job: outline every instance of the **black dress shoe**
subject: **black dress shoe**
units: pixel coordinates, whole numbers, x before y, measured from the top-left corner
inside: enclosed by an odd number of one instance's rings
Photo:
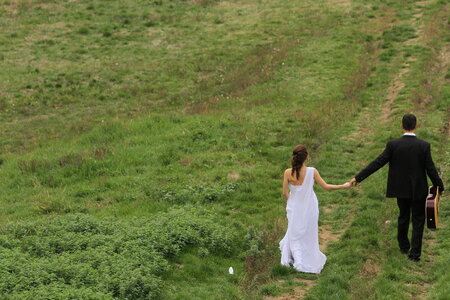
[[[409,250],[410,249],[400,249],[400,252],[403,254],[408,254]]]
[[[419,262],[420,261],[420,257],[418,257],[408,256],[408,259],[414,262]]]

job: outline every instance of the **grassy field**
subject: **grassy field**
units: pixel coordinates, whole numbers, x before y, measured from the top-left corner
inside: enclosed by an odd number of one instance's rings
[[[448,299],[449,287],[450,206],[444,198],[441,207],[441,228],[434,232],[425,229],[423,260],[414,265],[398,252],[395,238],[397,209],[394,200],[385,198],[386,167],[354,189],[334,192],[316,190],[320,205],[321,242],[329,261],[320,276],[297,273],[280,266],[277,244],[286,230],[285,203],[281,196],[281,179],[293,146],[303,142],[311,153],[309,165],[317,168],[328,183],[344,183],[383,150],[386,141],[401,135],[399,119],[405,112],[414,112],[419,118],[418,135],[431,143],[434,160],[442,169],[448,186],[450,109],[449,1],[380,0],[326,1],[301,0],[281,1],[257,0],[233,1],[205,0],[101,1],[0,0],[0,234],[0,296],[7,299],[185,299]],[[231,265],[236,274],[227,274]]]

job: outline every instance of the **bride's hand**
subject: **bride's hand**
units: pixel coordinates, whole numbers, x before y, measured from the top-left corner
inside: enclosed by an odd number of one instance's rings
[[[352,187],[352,183],[348,182],[346,182],[346,183],[342,185],[344,189],[348,189]]]

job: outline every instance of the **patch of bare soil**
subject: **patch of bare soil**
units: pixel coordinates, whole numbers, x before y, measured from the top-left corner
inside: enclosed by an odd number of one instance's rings
[[[228,179],[236,180],[240,178],[240,174],[236,172],[232,172],[228,174]]]
[[[407,290],[411,300],[418,300],[427,299],[427,293],[422,290],[428,290],[431,286],[431,284],[427,282],[422,282],[420,287],[422,288],[419,290],[417,290],[417,286],[416,285],[412,283],[408,283],[406,284]]]
[[[18,15],[21,11],[26,11],[31,10],[36,8],[43,9],[52,10],[54,13],[56,10],[56,4],[52,2],[54,1],[45,2],[41,2],[30,0],[12,0],[8,1],[5,1],[4,9],[7,13],[6,16],[13,17]]]
[[[193,163],[188,159],[182,159],[178,162],[182,165],[185,166],[189,166]]]
[[[436,90],[441,91],[442,87],[445,82],[445,76],[448,71],[450,63],[450,45],[442,48],[440,52],[437,55],[434,65],[431,67],[430,74],[433,78],[437,78],[437,85]],[[430,103],[433,99],[433,95],[429,92],[422,100],[420,104],[425,106]],[[433,83],[431,79],[423,84],[429,85],[429,89],[433,89]]]
[[[301,299],[306,295],[309,290],[314,284],[314,280],[298,279],[294,280],[300,285],[295,286],[294,289],[293,293],[289,294],[285,294],[280,296],[267,296],[263,297],[263,300],[284,300]]]
[[[367,278],[374,277],[381,271],[381,267],[379,262],[370,258],[368,259],[367,259],[362,267],[359,272],[359,274],[363,277]]]
[[[44,120],[50,118],[57,116],[56,114],[52,113],[50,114],[46,114],[38,115],[26,118],[20,119],[21,120],[17,119],[6,123],[7,127],[8,126],[14,125],[20,122],[21,123],[29,123],[31,122]]]
[[[332,212],[334,210],[330,207],[324,207],[324,210],[323,208],[324,213],[328,214]]]
[[[382,113],[381,118],[383,123],[387,122],[391,114],[392,110],[392,105],[395,100],[398,96],[401,89],[403,89],[404,85],[402,78],[404,74],[410,71],[410,64],[412,61],[410,57],[406,62],[405,68],[402,68],[394,79],[391,86],[389,87],[387,96],[382,108]],[[416,32],[416,37],[405,42],[406,45],[422,45],[424,42],[424,25],[425,24],[421,23],[423,16],[423,7],[429,4],[431,1],[421,1],[416,3],[416,13],[412,16],[414,16],[414,21],[413,21],[418,28]],[[429,95],[422,101],[425,103],[430,102],[432,97]]]
[[[424,258],[427,263],[433,263],[435,258],[434,248],[435,249],[436,249],[437,241],[433,234],[432,236],[427,238],[423,241],[425,245],[424,249],[427,255],[426,258]]]
[[[329,5],[337,7],[346,8],[347,8],[351,7],[352,3],[352,1],[350,0],[330,0],[329,3]]]
[[[357,140],[361,138],[362,135],[363,137],[364,132],[368,132],[369,128],[369,123],[363,121],[369,119],[369,108],[365,107],[361,113],[359,118],[357,122],[356,130],[352,131],[352,132],[344,138],[347,140]]]
[[[340,233],[335,233],[337,232],[332,231],[329,225],[322,225],[319,230],[319,246],[321,251],[324,252],[330,242],[334,242],[338,241],[340,237]]]
[[[388,100],[383,103],[381,118],[382,123],[387,123],[391,114],[392,110],[392,105],[394,101],[398,96],[400,90],[404,88],[404,84],[402,80],[403,75],[409,71],[410,71],[409,65],[406,67],[401,69],[394,79],[391,85],[388,89],[388,93],[386,99]]]

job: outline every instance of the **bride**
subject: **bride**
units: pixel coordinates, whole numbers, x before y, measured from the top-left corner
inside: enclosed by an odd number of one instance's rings
[[[288,228],[284,238],[280,241],[281,259],[281,265],[293,266],[297,271],[311,273],[320,273],[326,261],[326,256],[319,250],[318,231],[318,221],[319,211],[317,198],[313,189],[314,181],[318,183],[321,187],[327,190],[333,190],[350,188],[352,186],[350,182],[340,185],[331,185],[326,183],[321,177],[318,171],[312,167],[307,167],[305,163],[308,156],[307,150],[304,145],[299,145],[294,148],[291,163],[292,168],[285,170],[283,184],[283,195],[287,200],[287,208]]]

